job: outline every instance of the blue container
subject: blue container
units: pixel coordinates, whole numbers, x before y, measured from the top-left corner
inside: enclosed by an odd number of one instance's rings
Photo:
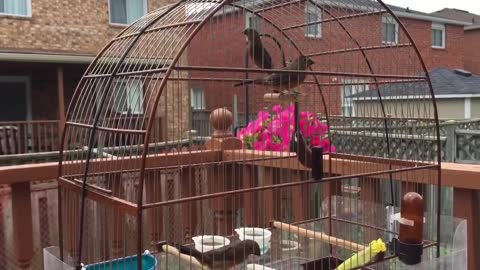
[[[85,266],[84,270],[136,270],[138,261],[136,255],[132,256],[94,264]],[[157,261],[155,257],[149,254],[143,254],[141,263],[142,265],[142,270],[154,270],[157,264]]]

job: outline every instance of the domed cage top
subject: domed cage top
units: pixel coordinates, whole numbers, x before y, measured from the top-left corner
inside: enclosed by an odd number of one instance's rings
[[[383,1],[357,0],[262,0],[248,1],[184,0],[152,12],[129,26],[102,49],[80,81],[69,108],[62,140],[62,152],[59,172],[60,250],[62,260],[70,266],[93,265],[103,262],[114,263],[117,258],[140,258],[146,249],[161,252],[160,241],[187,246],[195,235],[220,235],[231,238],[235,228],[248,226],[265,228],[273,226],[271,221],[298,225],[362,245],[378,238],[392,239],[398,232],[382,218],[385,214],[381,205],[397,209],[402,195],[411,190],[421,194],[425,202],[426,219],[423,247],[430,256],[439,256],[440,222],[440,137],[435,98],[425,65],[414,42],[402,23]],[[306,247],[309,259],[320,256],[344,257],[353,250],[345,244],[327,243]],[[394,255],[369,266],[377,269],[396,261]],[[163,261],[165,255],[154,255],[167,268],[181,262],[177,259]],[[273,230],[273,236],[292,240],[292,234]],[[272,261],[283,258],[273,248],[267,257]]]

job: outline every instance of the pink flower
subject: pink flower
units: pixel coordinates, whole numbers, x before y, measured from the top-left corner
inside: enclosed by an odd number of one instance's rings
[[[318,136],[316,136],[312,138],[310,142],[310,144],[313,148],[315,146],[319,146],[321,143],[321,138]]]
[[[299,114],[299,118],[302,119],[308,119],[314,116],[313,115],[311,112],[300,112]]]
[[[243,142],[245,147],[250,149],[274,151],[289,151],[290,145],[295,128],[294,109],[293,103],[282,109],[281,105],[276,104],[272,108],[272,113],[265,111],[258,112],[257,119],[251,122],[244,128],[239,130],[237,135]],[[327,138],[323,138],[325,134],[328,130],[328,126],[324,124],[311,112],[306,111],[299,113],[299,127],[301,132],[310,146],[323,146],[326,152],[330,146],[330,142]],[[330,147],[334,152],[334,146]]]
[[[257,115],[257,120],[262,121],[264,121],[268,119],[270,115],[270,113],[266,111],[259,111]]]
[[[259,141],[255,142],[253,144],[253,149],[258,150],[266,150],[263,142]]]
[[[281,105],[277,104],[278,105],[274,105],[272,108],[272,111],[277,114],[278,114],[280,113],[282,109]]]

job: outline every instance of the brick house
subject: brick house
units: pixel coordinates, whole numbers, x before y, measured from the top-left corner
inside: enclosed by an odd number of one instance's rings
[[[463,28],[472,24],[459,20],[451,19],[394,6],[390,6],[394,13],[399,17],[414,40],[424,60],[428,70],[439,67],[451,69],[465,69],[464,63],[466,36]],[[249,27],[259,27],[260,32],[275,35],[276,30],[267,25],[262,18],[257,17],[243,10],[239,10],[219,15],[217,19],[209,23],[192,41],[192,47],[197,47],[208,43],[205,50],[190,50],[188,62],[193,65],[221,66],[244,67],[245,51],[246,44],[244,35],[237,30]],[[197,109],[209,111],[220,106],[234,107],[232,95],[236,95],[237,105],[236,110],[242,115],[245,105],[244,89],[234,88],[227,78],[234,77],[229,74],[218,75],[203,71],[191,71],[192,77],[224,76],[226,80],[219,83],[196,81],[192,81],[190,85],[192,96],[192,106]],[[357,31],[352,31],[352,35],[364,46],[380,46],[384,44],[402,45],[407,39],[393,20],[384,14],[374,15],[356,18],[353,22],[345,21],[350,29],[356,29],[357,25],[367,23],[375,28],[365,35],[365,28],[360,27]],[[341,29],[326,23],[308,26],[295,33],[300,35],[302,30],[307,37],[299,41],[300,45],[304,51],[314,50],[313,46],[320,47],[325,50],[338,48],[332,39]],[[326,102],[331,115],[348,115],[351,110],[351,102],[344,98],[343,91],[355,91],[350,87],[345,87],[328,95]],[[254,92],[250,94],[250,112],[258,110],[265,106],[262,97],[265,91],[256,85]],[[322,10],[313,11],[302,3],[305,14],[295,14],[291,15],[308,22],[322,20]],[[384,61],[385,51],[377,50],[378,57],[372,57],[373,65],[386,70],[394,70],[393,66],[383,67],[381,61]],[[319,98],[310,96],[303,102],[315,110],[322,111]],[[294,48],[284,48],[288,60],[293,58],[296,54]],[[285,18],[285,26],[303,23]],[[326,69],[334,71],[335,67],[331,63],[323,65]],[[341,9],[337,9],[338,16],[346,16]],[[277,67],[279,55],[272,56]],[[332,57],[330,61],[344,61],[346,60]],[[336,2],[342,4],[342,0],[334,0],[327,3]],[[229,47],[225,48],[225,40],[228,40]],[[359,1],[368,6],[369,1]],[[237,78],[245,76],[236,73]],[[265,39],[266,47],[269,41]],[[276,45],[271,45],[272,51]],[[310,86],[301,86],[307,89]]]
[[[446,8],[431,14],[455,20],[467,22],[472,24],[464,27],[464,59],[465,69],[470,71],[476,74],[480,74],[480,50],[478,50],[477,44],[480,44],[480,15],[475,14],[464,10],[452,9]]]
[[[63,119],[68,105],[77,84],[82,75],[94,57],[112,38],[129,24],[149,12],[166,5],[171,0],[101,0],[67,1],[60,2],[52,0],[0,0],[0,87],[2,94],[0,101],[0,121],[53,120]],[[41,150],[55,150],[56,146],[55,142]],[[130,87],[127,91],[139,91]],[[130,108],[121,108],[122,111]],[[21,152],[28,151],[24,148]],[[58,127],[48,127],[54,129]]]

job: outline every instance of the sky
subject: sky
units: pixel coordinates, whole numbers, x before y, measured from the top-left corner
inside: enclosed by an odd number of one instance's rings
[[[440,10],[444,8],[453,8],[465,10],[469,11],[471,13],[475,13],[480,15],[480,0],[384,0],[384,2],[390,4],[403,7],[408,7],[412,9],[428,13]]]

